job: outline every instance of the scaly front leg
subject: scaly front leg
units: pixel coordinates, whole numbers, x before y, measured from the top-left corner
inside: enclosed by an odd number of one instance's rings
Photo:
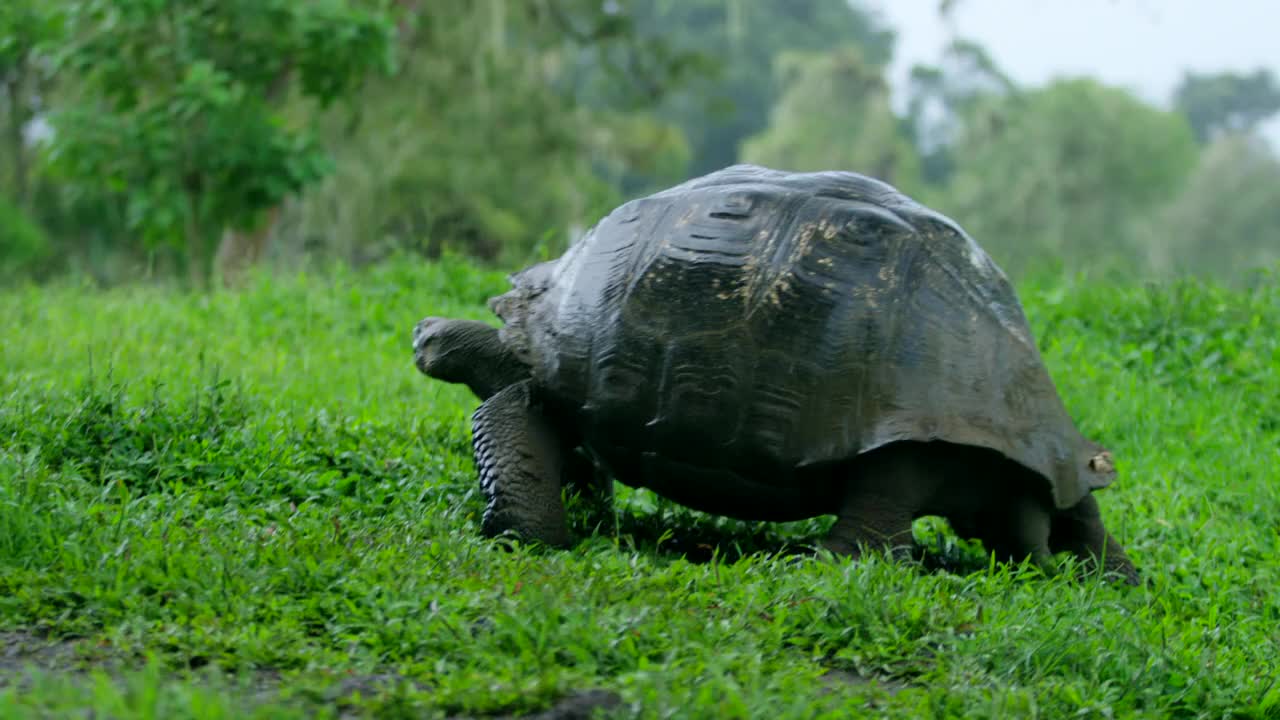
[[[569,539],[564,505],[561,494],[564,457],[561,440],[552,426],[532,402],[528,380],[508,386],[483,402],[473,416],[473,445],[481,489],[487,501],[482,521],[482,533],[488,537],[511,535],[525,541],[534,541],[561,547],[568,545]]]

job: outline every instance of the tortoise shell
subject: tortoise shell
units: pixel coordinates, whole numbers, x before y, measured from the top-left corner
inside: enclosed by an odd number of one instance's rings
[[[511,275],[512,290],[489,303],[504,323],[500,336],[532,369],[533,386],[551,403],[565,409],[589,445],[617,464],[644,464],[649,475],[699,467],[717,479],[701,492],[766,490],[804,483],[804,469],[827,466],[898,440],[941,441],[990,448],[1047,478],[1057,507],[1072,506],[1091,490],[1109,484],[1114,474],[1097,446],[1080,435],[1063,404],[1039,354],[1019,300],[1006,276],[958,225],[878,180],[849,172],[792,173],[738,164],[625,204],[604,217],[561,257]],[[654,476],[631,484],[661,484]]]

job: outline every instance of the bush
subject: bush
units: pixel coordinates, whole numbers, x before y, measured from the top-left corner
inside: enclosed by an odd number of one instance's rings
[[[52,248],[44,229],[6,197],[0,196],[0,279],[8,282],[16,278],[38,276],[46,270],[52,254]]]

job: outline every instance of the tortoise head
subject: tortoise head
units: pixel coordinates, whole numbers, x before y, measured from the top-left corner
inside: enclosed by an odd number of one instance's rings
[[[424,374],[435,379],[453,383],[465,382],[466,370],[481,359],[474,357],[474,347],[478,344],[476,335],[483,330],[475,326],[480,323],[439,317],[426,317],[416,324],[413,331],[413,342],[415,366]]]
[[[445,318],[432,316],[420,320],[415,326],[413,332],[414,362],[418,370],[429,377],[446,382],[465,384],[481,399],[486,399],[508,385],[526,378],[528,374],[528,366],[518,361],[502,343],[496,328],[479,321]]]

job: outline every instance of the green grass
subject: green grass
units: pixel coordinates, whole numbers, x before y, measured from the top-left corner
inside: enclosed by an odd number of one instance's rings
[[[928,522],[918,528],[934,549],[924,564],[843,561],[788,551],[819,536],[826,520],[772,527],[724,521],[655,501],[649,493],[621,491],[617,525],[595,529],[576,523],[581,542],[571,550],[503,549],[476,536],[480,503],[469,452],[467,419],[476,402],[462,390],[426,380],[412,368],[408,331],[427,313],[486,318],[483,300],[505,287],[503,277],[457,264],[416,265],[405,262],[361,272],[260,282],[242,293],[192,297],[151,287],[98,291],[68,286],[0,292],[0,352],[0,717],[204,718],[513,716],[549,708],[577,691],[616,692],[618,717],[672,717],[1280,717],[1280,290],[1273,283],[1248,294],[1189,284],[1152,289],[1054,283],[1026,288],[1022,296],[1053,375],[1083,430],[1115,451],[1122,476],[1100,496],[1106,520],[1149,582],[1135,589],[993,565]]]

